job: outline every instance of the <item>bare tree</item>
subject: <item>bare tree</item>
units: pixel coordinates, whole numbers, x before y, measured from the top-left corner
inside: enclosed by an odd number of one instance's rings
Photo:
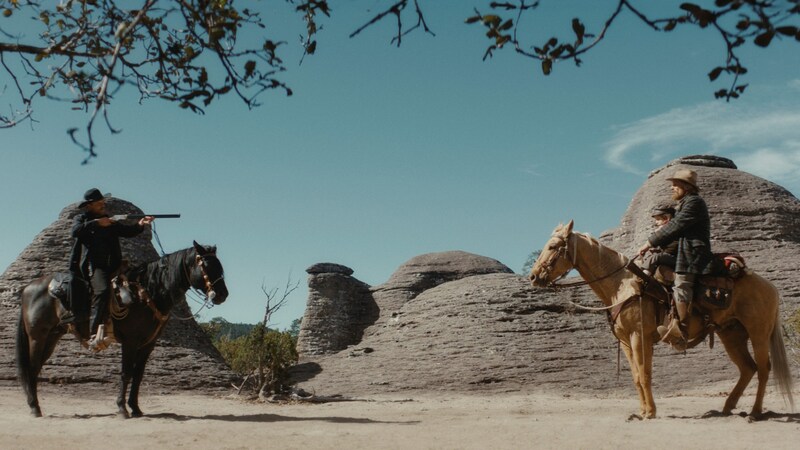
[[[261,288],[266,298],[265,303],[265,312],[263,322],[264,326],[269,326],[270,320],[273,314],[285,305],[290,294],[298,288],[300,284],[300,279],[293,283],[291,274],[289,274],[285,285],[279,296],[279,287],[274,287],[269,290],[263,282]]]

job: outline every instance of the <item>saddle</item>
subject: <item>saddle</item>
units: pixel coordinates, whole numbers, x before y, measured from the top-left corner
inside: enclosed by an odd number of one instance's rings
[[[715,265],[718,269],[716,274],[698,277],[695,289],[693,303],[702,309],[713,310],[723,310],[728,308],[731,304],[735,281],[745,275],[747,268],[743,257],[737,253],[719,253],[714,255],[715,259]]]
[[[719,268],[715,274],[702,276],[697,278],[691,307],[697,310],[703,318],[704,323],[703,330],[698,336],[692,336],[686,348],[691,348],[704,340],[707,334],[712,337],[709,346],[713,347],[713,330],[718,326],[710,320],[709,312],[715,310],[723,310],[730,307],[736,280],[744,276],[748,271],[743,257],[737,253],[715,254],[715,267]],[[672,277],[668,274],[664,277],[650,275],[631,262],[627,268],[640,278],[641,295],[655,299],[660,306],[657,313],[657,321],[662,322],[666,325],[670,320],[667,314],[673,307],[672,286]]]
[[[715,259],[714,265],[717,269],[715,274],[699,276],[696,281],[693,302],[694,306],[703,309],[717,310],[726,309],[730,306],[735,282],[747,273],[747,267],[743,257],[737,253],[720,253],[714,255]],[[664,267],[659,267],[659,273],[655,276],[647,274],[634,264],[630,263],[628,268],[642,280],[642,294],[655,298],[661,303],[667,305],[671,304],[672,282],[675,273]]]
[[[59,272],[54,274],[47,288],[49,295],[53,298],[59,300],[64,308],[74,314],[88,312],[89,308],[89,284],[81,277],[69,272]]]

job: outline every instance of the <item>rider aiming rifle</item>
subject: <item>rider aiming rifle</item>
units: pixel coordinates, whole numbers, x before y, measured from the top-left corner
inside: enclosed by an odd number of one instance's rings
[[[70,260],[70,273],[89,282],[91,289],[91,322],[89,322],[89,306],[85,297],[79,300],[84,304],[72,306],[76,327],[83,338],[89,342],[84,344],[94,351],[102,350],[109,344],[104,335],[104,325],[108,312],[110,298],[112,294],[111,279],[117,275],[122,263],[122,256],[119,237],[131,238],[139,234],[158,217],[179,217],[178,214],[153,215],[135,214],[109,216],[106,211],[105,197],[98,189],[92,188],[84,193],[84,200],[79,206],[84,212],[75,216],[71,233],[72,237],[76,238]],[[138,219],[136,223],[121,223],[126,219]]]

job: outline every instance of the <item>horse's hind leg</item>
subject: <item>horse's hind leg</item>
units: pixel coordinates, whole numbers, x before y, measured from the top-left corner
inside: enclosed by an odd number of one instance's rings
[[[750,413],[750,417],[756,419],[761,419],[762,413],[763,401],[769,376],[770,368],[769,345],[768,341],[757,340],[751,339],[755,361],[757,369],[758,384],[755,402]]]
[[[756,372],[757,366],[748,350],[748,335],[746,331],[740,324],[737,324],[717,331],[729,357],[734,364],[738,367],[740,374],[738,381],[728,396],[723,409],[723,414],[731,414],[732,410],[735,409],[742,394]]]
[[[38,378],[44,364],[52,354],[59,339],[63,336],[64,332],[59,326],[52,326],[53,322],[57,323],[57,318],[49,317],[47,308],[36,310],[38,309],[28,306],[31,301],[27,301],[23,306],[18,325],[17,342],[17,371],[19,379],[27,398],[27,402],[34,417],[42,417],[38,399]],[[37,319],[30,319],[37,316],[33,312],[39,312]],[[45,310],[45,314],[40,313]]]

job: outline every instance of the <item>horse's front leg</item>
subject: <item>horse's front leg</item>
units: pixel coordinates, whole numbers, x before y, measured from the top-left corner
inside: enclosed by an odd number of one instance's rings
[[[633,361],[629,360],[632,366],[636,363],[638,377],[635,381],[638,385],[641,398],[643,418],[651,419],[656,417],[656,407],[652,391],[652,372],[653,350],[653,342],[652,337],[648,335],[642,336],[640,332],[636,332],[631,334],[631,350],[633,357]]]
[[[146,363],[154,347],[154,343],[143,349],[139,349],[135,358],[135,363],[128,402],[128,405],[131,409],[131,413],[133,417],[139,417],[143,416],[143,413],[139,407],[138,402],[139,391],[143,377]]]
[[[637,390],[640,402],[640,410],[641,418],[646,417],[646,405],[644,392],[641,384],[639,381],[639,373],[638,375],[639,368],[635,361],[631,348],[630,343],[622,340],[619,340],[628,361],[634,385]]]
[[[128,384],[133,376],[134,368],[135,349],[123,344],[122,347],[122,360],[120,389],[116,403],[118,407],[118,416],[124,418],[130,418],[129,414],[125,404]]]

